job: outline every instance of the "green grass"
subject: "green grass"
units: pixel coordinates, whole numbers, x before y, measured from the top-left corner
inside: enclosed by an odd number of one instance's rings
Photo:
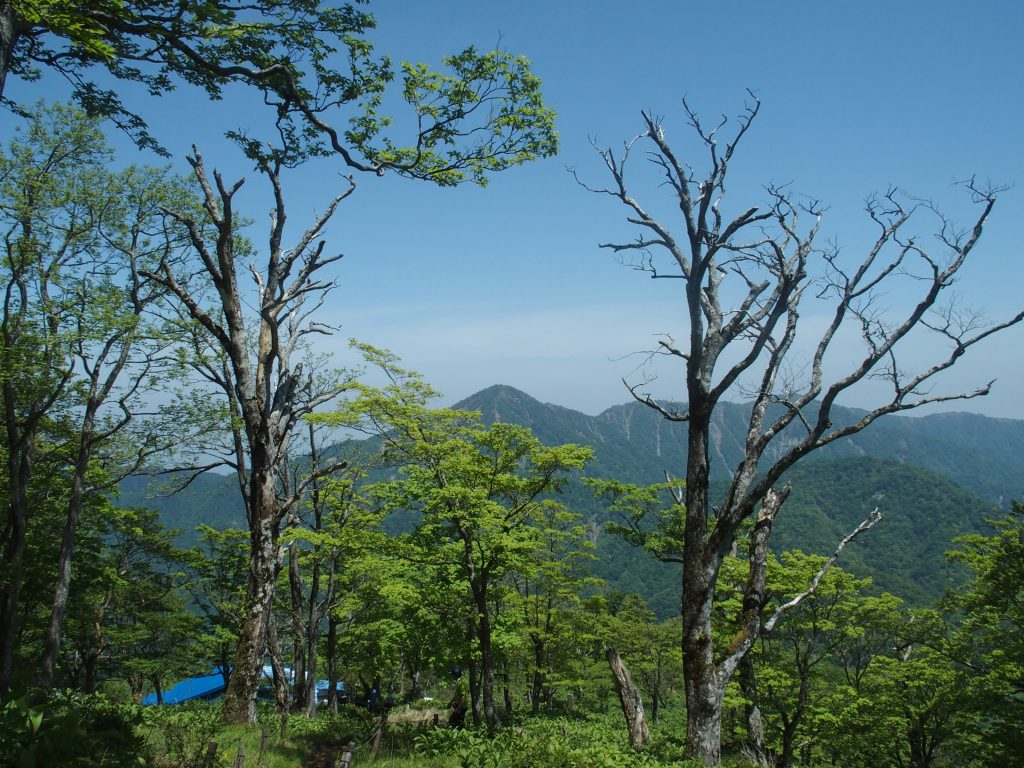
[[[381,721],[363,708],[347,707],[337,714],[323,713],[312,719],[295,715],[283,720],[268,706],[259,709],[257,725],[231,727],[220,723],[221,705],[217,702],[142,708],[129,704],[113,704],[102,697],[77,696],[69,700],[76,710],[96,714],[74,722],[89,727],[109,722],[111,713],[118,715],[119,732],[130,735],[139,748],[129,762],[96,758],[106,750],[83,752],[82,745],[107,738],[112,731],[81,732],[79,747],[53,754],[53,759],[18,763],[30,766],[103,768],[121,764],[152,768],[234,768],[240,751],[244,752],[246,768],[323,768],[340,759],[348,743],[354,743],[354,766],[369,766],[374,733]],[[555,713],[533,717],[517,714],[498,732],[479,728],[452,729],[432,726],[434,713],[444,722],[443,709],[402,708],[391,711],[373,766],[380,768],[656,768],[688,765],[683,757],[681,709],[672,707],[665,722],[651,727],[653,739],[649,747],[639,752],[628,748],[621,714],[610,705],[605,713]],[[71,705],[57,701],[43,715],[54,722],[50,732],[57,735],[61,711]],[[9,708],[10,736],[19,736],[18,725],[25,717],[21,710]],[[211,764],[206,762],[210,742],[216,743],[216,758]]]

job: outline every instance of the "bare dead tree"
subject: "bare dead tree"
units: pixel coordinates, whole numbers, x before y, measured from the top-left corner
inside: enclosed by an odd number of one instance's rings
[[[978,209],[969,228],[960,230],[930,202],[912,199],[892,189],[867,201],[867,212],[878,234],[861,262],[848,265],[836,246],[817,244],[824,209],[815,201],[801,201],[784,187],[767,186],[767,204],[745,207],[737,214],[724,213],[727,174],[737,149],[757,115],[761,104],[753,94],[729,139],[718,138],[728,119],[710,128],[684,100],[684,110],[707,164],[703,176],[675,153],[660,117],[643,112],[644,132],[619,151],[597,149],[613,182],[604,188],[582,186],[621,202],[640,234],[634,241],[601,244],[653,279],[677,279],[684,290],[689,328],[686,342],[678,345],[666,336],[654,353],[684,362],[688,403],[683,411],[653,398],[645,382],[627,386],[634,398],[672,420],[688,424],[685,484],[675,496],[683,511],[683,647],[687,718],[687,754],[711,765],[719,764],[722,703],[727,684],[761,629],[767,547],[773,527],[789,488],[780,485],[784,472],[813,451],[862,430],[882,416],[940,402],[987,395],[992,382],[967,393],[935,394],[930,386],[974,345],[1024,319],[1024,313],[991,324],[946,302],[950,288],[976,246],[1001,190],[983,187],[970,180],[963,185]],[[713,505],[709,496],[711,418],[722,398],[744,385],[752,392],[744,456],[733,470],[725,495]],[[748,543],[749,569],[738,630],[722,654],[715,655],[711,614],[720,565],[741,536],[741,525],[752,516],[756,519]],[[677,218],[670,223],[655,217],[627,186],[626,169],[639,145],[669,191]],[[830,320],[812,348],[804,375],[793,376],[801,302],[827,302]],[[849,424],[833,424],[832,409],[839,396],[869,378],[886,382],[888,391],[880,403]],[[915,335],[930,332],[947,344],[930,367],[908,372],[899,363]],[[848,372],[826,383],[825,357],[846,329],[855,329],[863,343],[852,355]],[[903,313],[882,311],[881,293],[901,282],[917,293]],[[936,240],[929,244],[916,233],[915,222],[928,215],[934,220]],[[722,305],[732,294],[741,296],[733,307]]]
[[[170,210],[188,230],[198,264],[193,274],[184,273],[166,261],[146,276],[164,286],[179,301],[182,313],[203,331],[194,340],[193,370],[223,395],[230,424],[226,455],[199,468],[205,470],[219,463],[234,468],[245,505],[250,533],[250,549],[244,613],[230,681],[225,696],[224,717],[227,722],[254,722],[256,691],[269,638],[273,593],[285,550],[279,539],[283,521],[318,479],[340,468],[342,461],[322,462],[300,482],[284,483],[290,444],[297,424],[320,405],[330,402],[351,385],[350,378],[316,375],[297,360],[309,335],[332,331],[313,317],[334,283],[319,276],[342,256],[326,254],[321,234],[341,202],[354,190],[354,183],[333,199],[291,249],[284,248],[286,213],[280,175],[284,162],[281,155],[266,153],[258,165],[274,192],[268,244],[262,269],[239,250],[238,226],[232,202],[244,179],[228,186],[215,170],[212,181],[196,148],[189,160],[203,197],[206,222],[197,221],[188,214]],[[212,241],[203,235],[207,222],[214,229]],[[243,271],[249,273],[251,284],[243,284]]]
[[[630,745],[633,749],[639,749],[650,742],[649,730],[646,721],[641,693],[636,686],[628,669],[622,660],[617,649],[611,645],[606,645],[604,649],[612,674],[614,684],[626,722]]]

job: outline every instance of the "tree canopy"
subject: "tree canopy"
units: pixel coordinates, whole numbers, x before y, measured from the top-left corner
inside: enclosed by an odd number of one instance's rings
[[[162,0],[81,2],[64,0],[14,0],[0,4],[0,99],[9,109],[24,110],[3,93],[7,74],[28,81],[38,80],[47,69],[70,82],[73,96],[90,114],[111,119],[141,145],[164,153],[139,109],[125,104],[116,81],[138,82],[154,97],[186,83],[219,100],[233,82],[254,90],[268,106],[275,132],[286,137],[284,153],[289,164],[336,153],[350,169],[381,174],[389,171],[450,186],[467,180],[485,185],[489,173],[557,152],[554,112],[542,102],[539,79],[531,73],[527,59],[499,50],[483,53],[471,46],[444,59],[442,72],[420,63],[400,63],[400,97],[411,110],[404,139],[391,136],[392,117],[381,112],[384,96],[397,75],[393,61],[376,55],[368,33],[376,27],[374,17],[354,3],[324,5],[314,0],[243,0],[228,2]],[[230,132],[255,157],[268,151],[249,125]]]

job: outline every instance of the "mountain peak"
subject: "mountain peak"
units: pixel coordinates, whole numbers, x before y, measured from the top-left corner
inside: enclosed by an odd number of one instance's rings
[[[495,384],[473,394],[455,404],[452,408],[467,410],[484,410],[496,403],[517,403],[526,405],[543,407],[545,405],[526,393],[512,386],[501,384]]]

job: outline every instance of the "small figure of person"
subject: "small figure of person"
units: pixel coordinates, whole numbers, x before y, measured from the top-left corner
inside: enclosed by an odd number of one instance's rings
[[[462,679],[461,669],[458,666],[452,669],[451,674],[455,681],[455,686],[452,699],[448,706],[452,710],[448,721],[449,727],[455,728],[459,728],[463,727],[467,709],[467,691],[465,682]]]

